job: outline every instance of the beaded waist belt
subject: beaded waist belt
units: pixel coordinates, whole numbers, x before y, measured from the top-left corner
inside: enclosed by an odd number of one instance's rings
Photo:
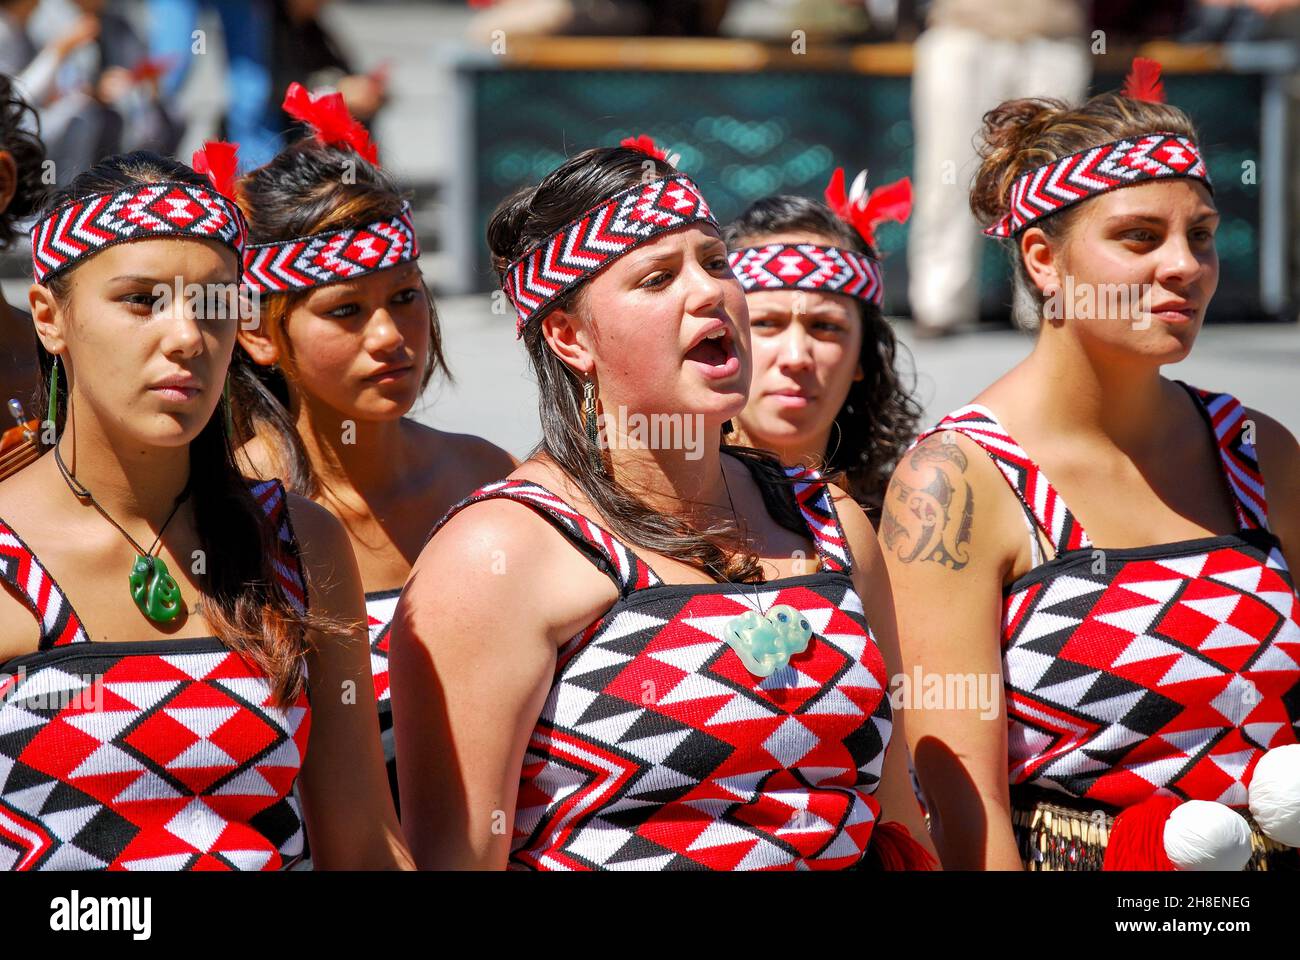
[[[1033,787],[1013,786],[1011,790],[1012,823],[1022,861],[1027,871],[1078,871],[1101,870],[1109,835],[1118,811],[1104,805]],[[1248,814],[1242,811],[1251,827],[1252,856],[1244,869],[1248,871],[1300,870],[1300,852],[1264,836]]]

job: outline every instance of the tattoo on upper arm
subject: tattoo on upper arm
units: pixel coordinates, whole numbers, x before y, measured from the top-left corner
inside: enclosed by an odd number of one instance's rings
[[[968,463],[964,452],[953,442],[945,440],[935,443],[923,443],[904,458],[909,475],[919,481],[914,485],[904,480],[896,473],[887,491],[882,511],[880,530],[886,548],[905,564],[920,559],[934,561],[954,570],[961,570],[970,560],[968,547],[973,519],[973,491],[964,476]]]

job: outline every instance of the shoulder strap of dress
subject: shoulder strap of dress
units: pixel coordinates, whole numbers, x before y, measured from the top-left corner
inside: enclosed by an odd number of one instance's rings
[[[38,649],[45,650],[50,648],[89,641],[86,633],[77,615],[59,587],[22,540],[8,525],[0,520],[0,577],[34,614],[38,621],[40,632]]]
[[[1043,472],[1003,427],[991,410],[981,404],[969,404],[949,414],[933,427],[920,435],[912,444],[912,448],[933,434],[949,430],[962,433],[984,450],[993,460],[1016,496],[1050,541],[1058,555],[1066,551],[1093,546],[1091,540]]]
[[[600,570],[610,577],[623,596],[634,590],[662,584],[661,579],[648,565],[609,532],[583,515],[562,499],[540,485],[526,480],[502,480],[482,486],[451,507],[430,533],[430,538],[456,514],[468,506],[488,499],[501,498],[513,500],[531,508],[546,519]]]
[[[298,543],[292,527],[285,488],[279,479],[271,479],[250,484],[250,491],[259,504],[267,521],[276,536],[278,549],[272,559],[272,564],[279,586],[299,613],[306,613],[308,606],[308,592]]]
[[[824,569],[852,573],[852,561],[846,538],[833,502],[828,485],[817,470],[798,465],[784,467],[785,474],[792,479],[795,499],[801,514],[807,525]]]
[[[1268,529],[1266,496],[1264,479],[1259,467],[1253,436],[1254,431],[1249,429],[1244,407],[1233,395],[1203,390],[1176,380],[1192,397],[1214,433],[1223,471],[1233,498],[1234,506],[1241,529]]]

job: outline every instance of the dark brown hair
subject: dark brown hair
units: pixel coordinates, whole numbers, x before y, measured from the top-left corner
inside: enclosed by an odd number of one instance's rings
[[[1130,98],[1116,91],[1099,93],[1075,108],[1058,99],[1030,98],[1005,101],[985,114],[976,147],[981,161],[970,192],[970,208],[984,227],[1008,213],[1010,185],[1021,175],[1059,158],[1116,140],[1164,131],[1196,140],[1194,125],[1184,112],[1173,105]],[[1018,321],[1025,327],[1037,327],[1045,298],[1029,278],[1017,246],[1008,243],[1013,264],[1014,310]],[[1052,242],[1065,238],[1081,204],[1075,204],[1035,222]]]
[[[269,677],[277,703],[288,706],[299,695],[305,684],[304,658],[309,647],[309,630],[340,634],[347,628],[312,613],[300,614],[277,584],[274,562],[280,550],[277,538],[236,465],[226,427],[223,401],[190,445],[190,493],[197,536],[205,555],[210,559],[205,573],[199,576],[203,616],[225,646],[246,658]],[[108,157],[82,173],[48,200],[42,216],[67,202],[137,184],[171,181],[208,186],[207,179],[179,162],[144,150]],[[75,265],[49,279],[46,285],[62,308],[67,310],[78,270]],[[38,409],[45,410],[48,403],[48,377],[55,358],[41,349],[42,377]],[[68,404],[60,403],[56,428],[62,434]]]
[[[868,513],[873,521],[878,522],[881,503],[895,463],[917,434],[922,409],[912,396],[913,387],[906,387],[895,363],[900,347],[893,330],[877,305],[854,298],[863,333],[859,358],[865,379],[852,383],[844,403],[833,420],[838,429],[831,432],[840,440],[824,462],[825,468]],[[764,242],[764,238],[785,233],[804,232],[827,238],[832,245],[877,258],[877,253],[858,231],[835,215],[825,203],[800,196],[778,195],[757,200],[722,231],[729,250]]]
[[[17,223],[35,214],[45,200],[48,189],[42,178],[46,150],[39,133],[39,116],[17,91],[10,77],[0,74],[0,149],[10,154],[14,160],[17,176],[15,192],[8,206],[0,212],[0,250],[7,249],[18,235]]]
[[[238,181],[239,201],[249,223],[249,243],[277,242],[391,218],[401,213],[404,197],[388,173],[347,148],[323,144],[309,135],[289,146],[266,164]],[[302,443],[288,407],[292,382],[292,354],[284,333],[287,317],[311,292],[295,291],[260,295],[259,314],[264,330],[278,348],[283,367],[265,367],[258,364],[237,344],[231,378],[237,438],[244,443],[260,432],[272,435],[282,456],[286,483],[294,492],[313,497],[320,493],[319,480]],[[430,340],[421,387],[425,387],[438,370],[451,380],[444,356],[436,307],[427,286],[421,283],[430,311]]]
[[[576,483],[617,537],[696,567],[717,578],[739,581],[762,576],[758,558],[730,520],[701,530],[684,517],[656,512],[590,462],[582,414],[582,379],[551,351],[542,333],[540,318],[534,318],[526,326],[522,337],[538,382],[542,439],[532,454],[545,453]],[[501,275],[508,264],[548,238],[552,233],[604,200],[650,176],[667,176],[677,171],[668,163],[627,147],[593,148],[570,158],[546,176],[537,186],[524,188],[503,200],[487,226],[487,240],[495,270]],[[727,446],[723,449],[743,460],[756,477],[769,510],[778,523],[804,535],[808,531],[790,497],[777,496],[777,489],[788,481],[777,459],[765,451]],[[581,316],[586,313],[585,282],[571,291],[553,307]]]

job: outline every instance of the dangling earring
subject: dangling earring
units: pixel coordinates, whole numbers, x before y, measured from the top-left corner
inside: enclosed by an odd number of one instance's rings
[[[235,433],[233,417],[233,412],[230,397],[230,374],[228,373],[224,385],[221,403],[223,407],[226,432],[232,443],[235,438]]]
[[[58,391],[59,387],[59,361],[56,354],[53,359],[49,383],[47,417],[46,422],[51,425],[51,431],[57,436]]]
[[[588,454],[593,470],[604,473],[604,466],[599,443],[594,382],[589,379],[584,381],[583,396],[583,417],[588,443]]]

